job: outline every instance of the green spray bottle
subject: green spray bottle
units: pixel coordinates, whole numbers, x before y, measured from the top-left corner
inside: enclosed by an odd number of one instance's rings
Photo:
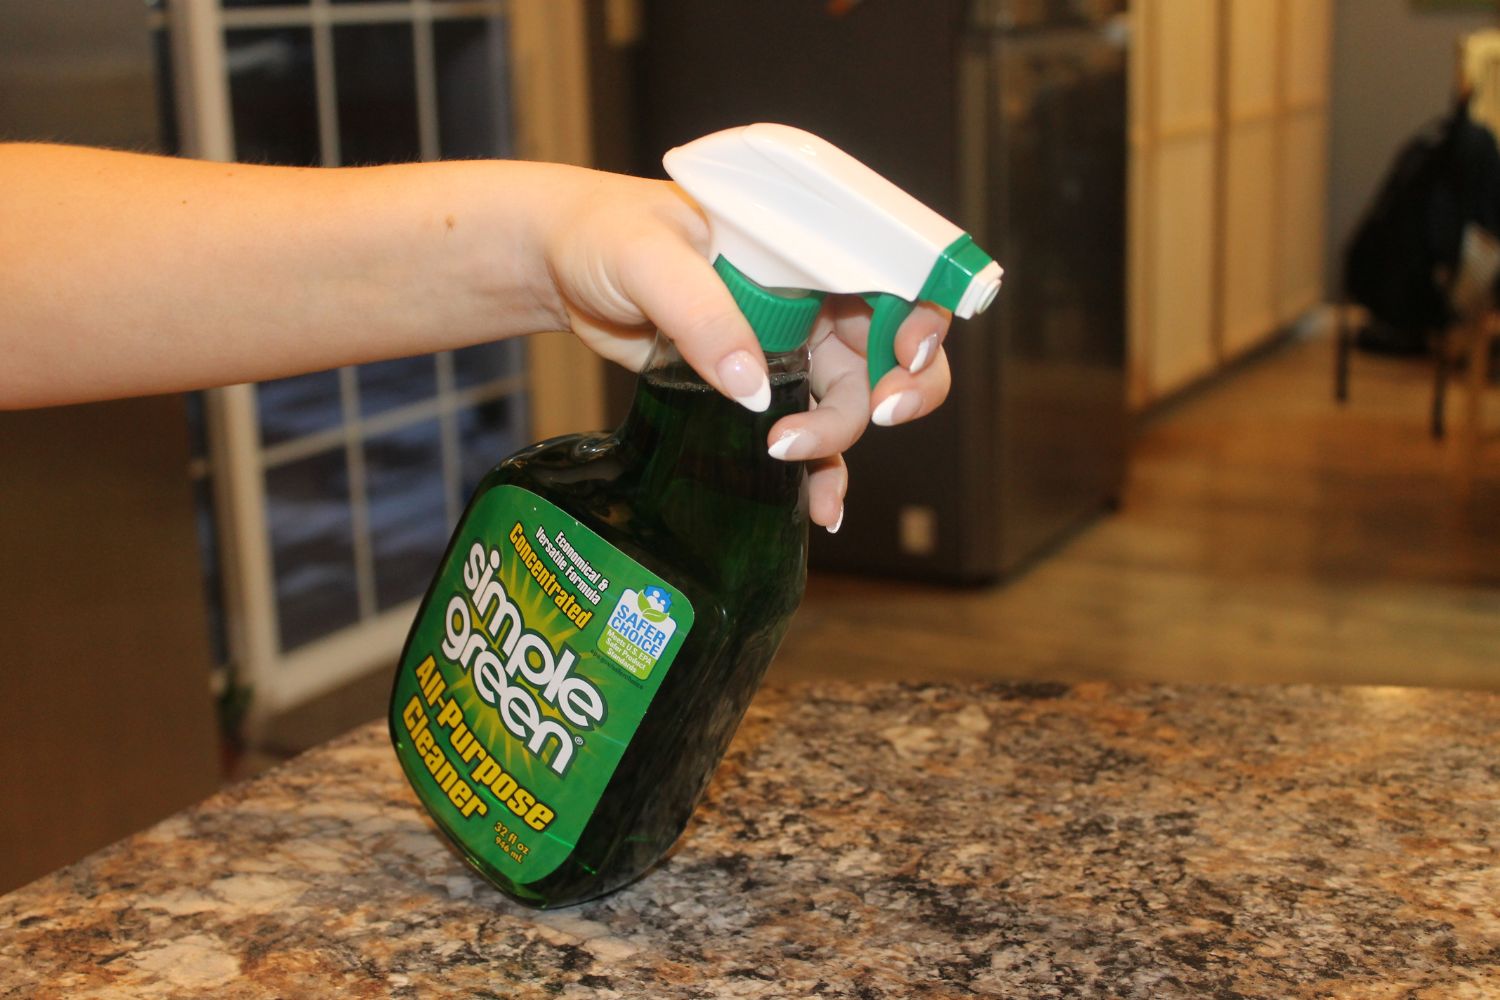
[[[999,286],[1000,270],[962,231],[832,145],[799,129],[762,123],[710,135],[667,153],[664,165],[711,221],[713,263],[761,341],[770,369],[770,398],[758,413],[709,388],[659,334],[626,420],[616,432],[553,438],[512,455],[485,475],[466,509],[410,632],[397,671],[388,721],[396,753],[419,798],[448,839],[483,877],[515,899],[538,908],[564,906],[601,896],[639,877],[665,854],[684,828],[780,643],[804,589],[808,527],[806,474],[801,464],[770,458],[764,444],[776,420],[809,407],[807,339],[825,293],[861,293],[874,307],[868,359],[872,384],[895,364],[894,333],[918,300],[934,301],[964,318],[988,306]]]

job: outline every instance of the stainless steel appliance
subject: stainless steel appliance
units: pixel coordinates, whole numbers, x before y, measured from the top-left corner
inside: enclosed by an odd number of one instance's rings
[[[1006,268],[1006,286],[987,315],[956,327],[947,342],[955,383],[949,405],[907,428],[873,428],[848,456],[853,484],[844,527],[836,537],[814,532],[813,566],[950,581],[984,581],[1011,574],[1116,501],[1123,481],[1127,427],[1124,399],[1125,305],[1126,58],[1125,0],[778,0],[647,0],[638,79],[640,171],[656,173],[661,150],[716,129],[758,120],[778,120],[814,131],[864,160],[971,231]]]

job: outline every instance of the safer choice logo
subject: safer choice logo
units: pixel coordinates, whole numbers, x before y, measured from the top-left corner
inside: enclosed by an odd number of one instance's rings
[[[639,681],[647,679],[676,631],[677,623],[671,616],[672,597],[663,587],[649,586],[638,591],[628,588],[623,591],[599,639],[597,648]]]

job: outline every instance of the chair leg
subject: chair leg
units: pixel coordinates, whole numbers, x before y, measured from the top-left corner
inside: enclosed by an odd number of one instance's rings
[[[1497,321],[1495,315],[1487,313],[1474,322],[1469,347],[1467,379],[1467,393],[1460,459],[1460,490],[1463,497],[1469,496],[1476,476],[1483,433],[1483,397],[1489,385],[1491,346]]]
[[[1431,419],[1431,435],[1434,440],[1442,440],[1445,435],[1445,415],[1446,393],[1449,363],[1447,345],[1444,339],[1440,339],[1437,346]]]
[[[1352,338],[1349,320],[1349,307],[1347,303],[1340,303],[1337,307],[1337,319],[1335,343],[1335,378],[1334,393],[1336,402],[1340,404],[1347,403],[1348,395],[1349,359]]]

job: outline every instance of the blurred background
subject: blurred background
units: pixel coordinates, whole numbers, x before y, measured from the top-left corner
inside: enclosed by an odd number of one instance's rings
[[[334,166],[471,157],[537,158],[658,176],[664,149],[721,127],[774,119],[817,131],[967,227],[1008,271],[997,306],[949,337],[956,386],[948,406],[915,426],[869,433],[849,457],[853,483],[840,535],[815,534],[808,597],[772,671],[773,679],[992,679],[1500,686],[1500,459],[1493,438],[1500,168],[1490,123],[1500,124],[1500,20],[1493,0],[66,0],[0,0],[0,139],[75,142],[228,161]],[[623,413],[634,384],[558,334],[189,395],[0,415],[0,604],[10,640],[0,666],[0,892],[146,825],[219,787],[382,714],[391,670],[415,607],[471,487],[494,462],[542,436],[609,426]]]

